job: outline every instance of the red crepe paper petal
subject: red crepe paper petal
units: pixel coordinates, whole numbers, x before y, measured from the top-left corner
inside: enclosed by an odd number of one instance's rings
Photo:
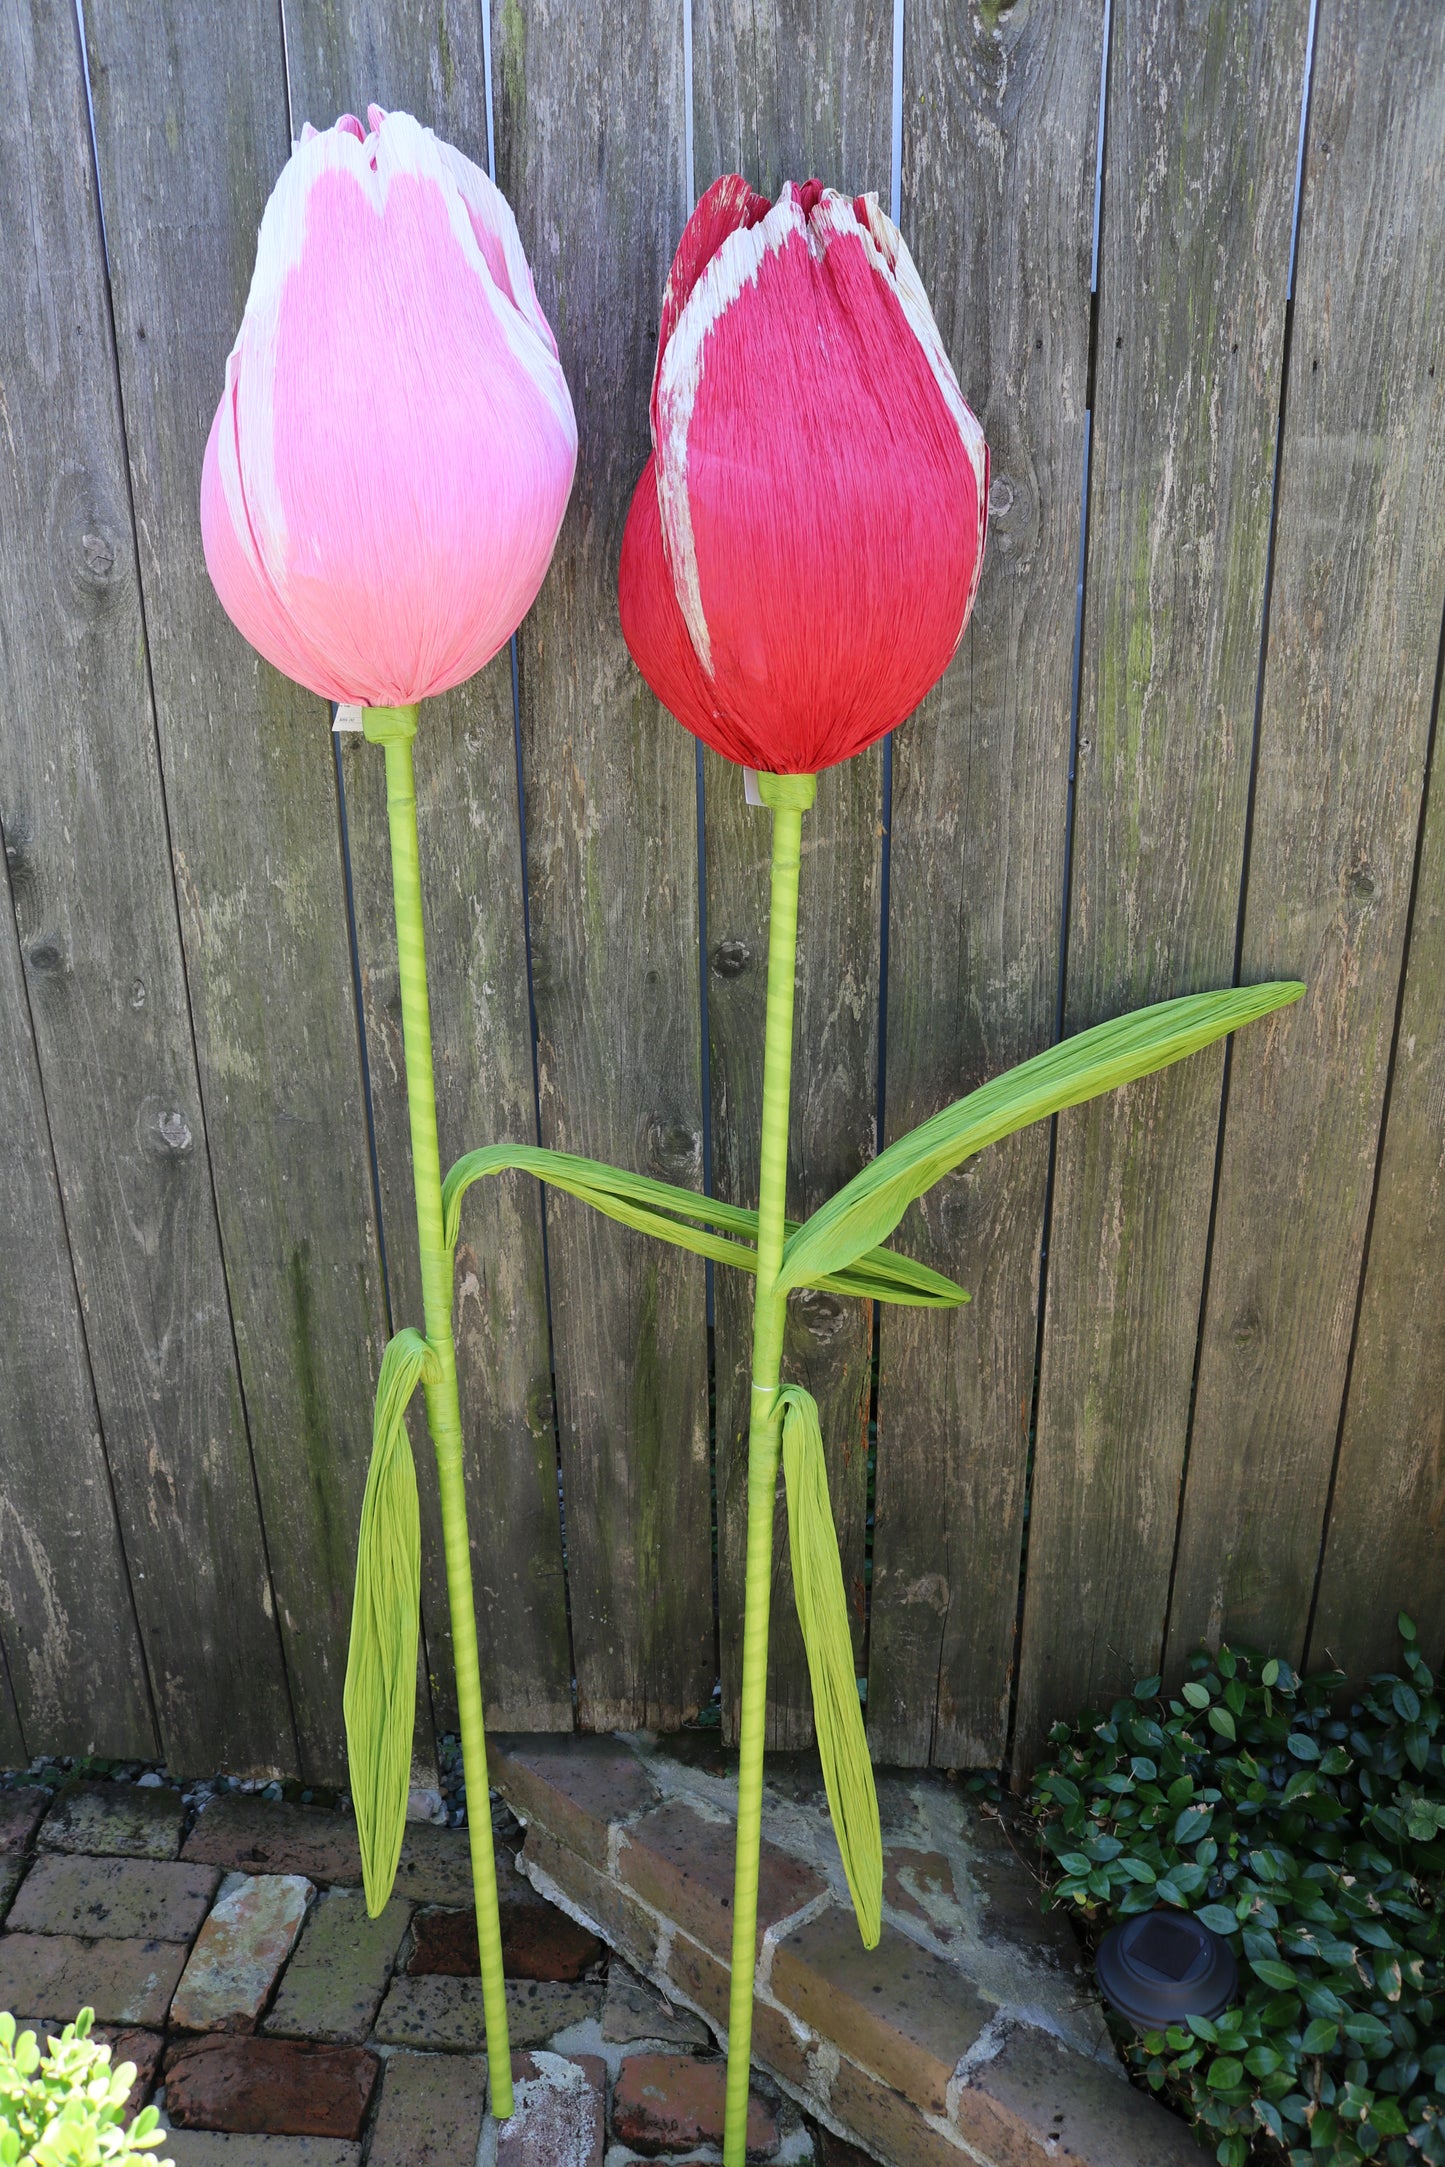
[[[732,233],[759,224],[771,207],[767,198],[756,194],[742,177],[732,173],[717,179],[701,197],[682,234],[664,291],[659,327],[658,352],[653,381],[653,401],[663,354],[685,304],[706,267]]]
[[[735,175],[709,190],[682,240],[665,301],[653,400],[654,448],[628,520],[618,584],[624,636],[644,676],[676,717],[732,761],[776,772],[816,772],[863,749],[910,714],[956,652],[977,588],[986,519],[987,455],[980,428],[962,398],[905,243],[870,196],[849,203],[815,181],[787,188],[771,210]]]

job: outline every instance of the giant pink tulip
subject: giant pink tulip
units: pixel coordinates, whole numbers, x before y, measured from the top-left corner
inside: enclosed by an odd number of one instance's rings
[[[251,291],[205,452],[200,509],[207,566],[225,609],[250,642],[280,670],[331,701],[410,706],[471,676],[503,645],[534,599],[549,563],[573,478],[578,437],[569,392],[508,204],[485,174],[407,114],[369,108],[370,134],[349,114],[324,133],[307,127],[276,184],[263,218]]]

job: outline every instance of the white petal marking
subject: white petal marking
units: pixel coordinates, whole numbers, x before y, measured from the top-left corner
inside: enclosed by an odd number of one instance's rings
[[[891,283],[907,320],[923,348],[946,405],[955,422],[975,475],[978,528],[974,573],[959,629],[960,641],[972,606],[981,572],[987,515],[988,455],[983,429],[963,396],[931,308],[924,285],[902,235],[878,204],[876,195],[870,192],[863,200],[868,214],[868,230],[863,233],[864,246],[875,269]]]
[[[795,234],[807,238],[807,223],[791,185],[758,225],[733,231],[713,256],[688,297],[660,362],[654,443],[662,540],[678,603],[700,666],[710,680],[713,675],[710,637],[703,609],[687,482],[687,439],[702,375],[704,349],[708,333],[749,284],[755,284],[767,254],[780,251]]]

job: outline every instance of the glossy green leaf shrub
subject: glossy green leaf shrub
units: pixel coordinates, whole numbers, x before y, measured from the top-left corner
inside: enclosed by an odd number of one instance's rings
[[[1055,1900],[1074,1906],[1095,1943],[1116,1919],[1163,1904],[1190,1910],[1229,1940],[1239,1962],[1242,2000],[1222,2016],[1125,2039],[1125,2053],[1147,2082],[1191,2118],[1225,2167],[1288,2159],[1291,2167],[1334,2167],[1369,2159],[1392,2167],[1445,2166],[1445,1934],[1440,1906],[1445,1880],[1445,1788],[1441,1709],[1411,1621],[1401,1617],[1402,1675],[1379,1674],[1356,1703],[1342,1703],[1340,1673],[1301,1679],[1286,1664],[1227,1649],[1194,1654],[1177,1697],[1146,1678],[1104,1718],[1057,1726],[1031,1792]]]
[[[100,2167],[100,2163],[143,2158],[154,2163],[154,2149],[164,2141],[155,2107],[145,2107],[127,2128],[124,2109],[136,2069],[129,2062],[112,2069],[109,2047],[90,2039],[93,2012],[86,2008],[61,2036],[41,2043],[31,2030],[18,2034],[14,2016],[0,2012],[0,2167]]]

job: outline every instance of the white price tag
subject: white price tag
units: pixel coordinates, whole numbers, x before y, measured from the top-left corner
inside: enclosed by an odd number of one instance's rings
[[[743,771],[746,802],[751,806],[761,807],[763,803],[759,789],[758,771],[750,767],[744,767]]]
[[[333,732],[352,731],[360,732],[363,728],[363,709],[360,704],[344,703],[337,706],[333,727]]]

